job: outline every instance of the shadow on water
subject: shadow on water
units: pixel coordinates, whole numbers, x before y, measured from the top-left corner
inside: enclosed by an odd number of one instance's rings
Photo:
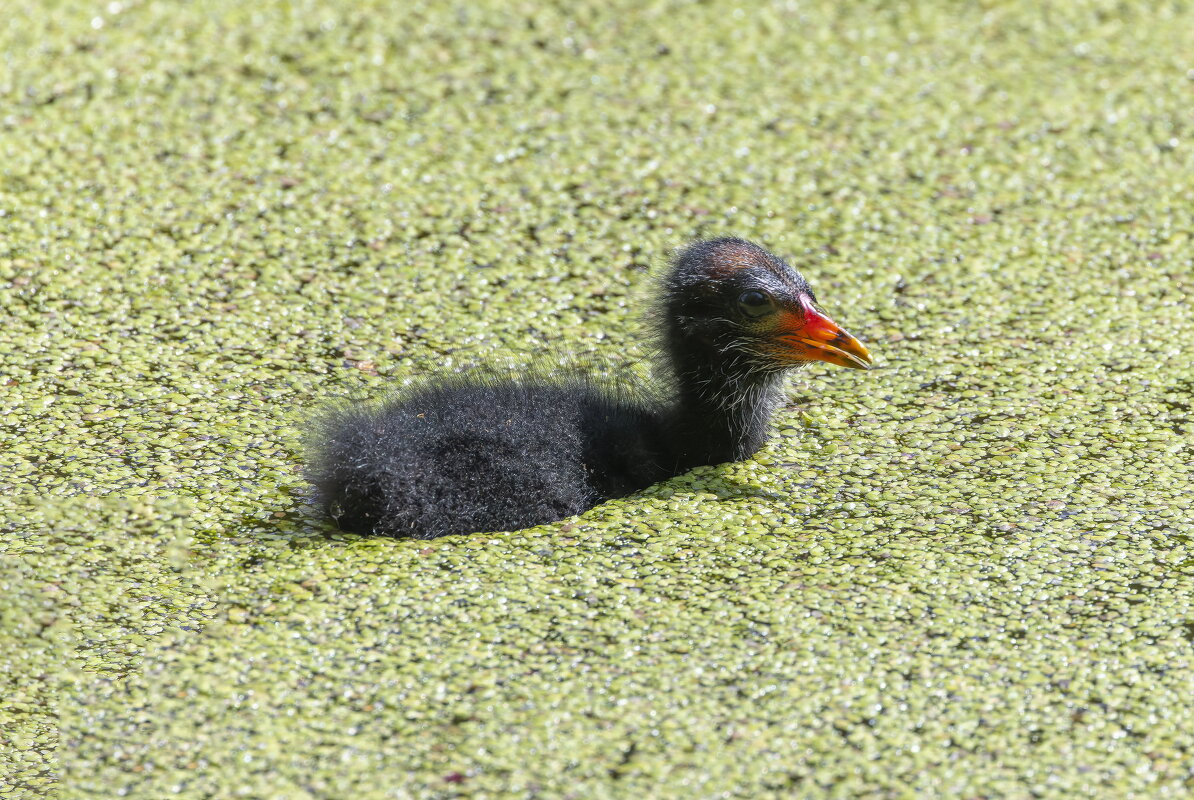
[[[294,502],[285,507],[279,507],[267,512],[266,516],[255,514],[244,514],[227,529],[232,538],[249,538],[262,542],[285,542],[293,549],[298,550],[354,541],[370,537],[365,537],[340,531],[325,517],[317,504],[302,490],[294,490],[291,494]]]
[[[326,517],[307,487],[301,487],[290,490],[291,503],[278,506],[262,514],[244,514],[226,530],[225,538],[255,540],[261,542],[286,543],[291,549],[298,550],[348,544],[365,540],[382,539],[398,542],[417,542],[425,546],[427,542],[460,540],[477,534],[461,534],[433,540],[423,540],[361,535],[341,531]],[[699,468],[678,478],[656,484],[626,497],[606,502],[633,502],[638,498],[662,500],[694,495],[711,495],[719,501],[783,501],[787,496],[779,491],[766,489],[753,482],[739,479],[723,465]],[[569,517],[547,525],[575,526],[576,522]]]
[[[710,494],[722,501],[747,500],[784,500],[788,497],[780,492],[766,489],[756,483],[737,479],[731,470],[719,465],[711,467],[702,467],[679,477],[653,485],[630,496],[630,498],[643,497],[666,500],[679,496],[698,494]]]

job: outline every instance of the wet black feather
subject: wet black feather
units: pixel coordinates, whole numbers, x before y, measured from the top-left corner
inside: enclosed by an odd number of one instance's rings
[[[545,379],[517,380],[465,375],[448,377],[397,395],[379,405],[348,405],[328,412],[318,424],[308,471],[328,513],[344,531],[425,538],[464,532],[514,530],[575,515],[607,499],[623,496],[668,476],[661,462],[668,452],[659,415],[647,403],[597,385],[581,375],[561,382]]]

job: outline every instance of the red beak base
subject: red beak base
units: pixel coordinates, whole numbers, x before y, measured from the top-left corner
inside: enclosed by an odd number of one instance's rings
[[[873,360],[868,350],[860,342],[815,308],[810,298],[801,296],[802,313],[786,312],[781,317],[777,340],[783,344],[784,358],[799,362],[822,361],[840,366],[858,369],[870,369]]]

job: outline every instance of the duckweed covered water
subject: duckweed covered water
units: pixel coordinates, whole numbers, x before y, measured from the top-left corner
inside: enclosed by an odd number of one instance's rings
[[[13,5],[0,30],[0,488],[0,660],[0,797],[1182,797],[1194,789],[1194,553],[1191,546],[1192,262],[1194,15],[1179,4],[1054,4],[618,3],[576,8],[531,4],[213,2],[197,6],[126,0]],[[691,237],[725,234],[760,240],[801,266],[830,314],[871,346],[881,367],[867,374],[814,366],[795,380],[773,444],[749,462],[702,469],[568,521],[525,531],[418,542],[361,539],[330,531],[309,506],[299,472],[302,419],[331,398],[371,396],[430,371],[568,357],[636,368],[649,268]]]

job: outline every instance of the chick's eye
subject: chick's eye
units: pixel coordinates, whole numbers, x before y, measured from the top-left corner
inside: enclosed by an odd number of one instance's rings
[[[743,314],[752,318],[758,318],[773,312],[773,305],[770,297],[761,291],[748,291],[741,294],[738,299],[738,305]]]

